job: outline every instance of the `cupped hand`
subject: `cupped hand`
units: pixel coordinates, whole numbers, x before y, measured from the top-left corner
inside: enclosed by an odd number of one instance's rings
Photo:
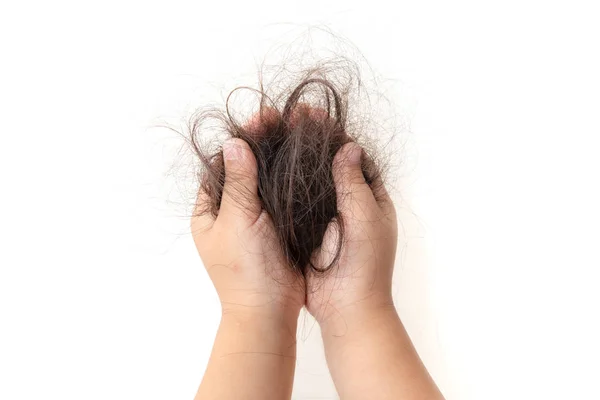
[[[308,310],[320,324],[322,329],[328,324],[337,321],[342,321],[356,313],[368,314],[370,309],[374,309],[393,306],[391,289],[393,269],[397,243],[397,223],[395,209],[389,196],[380,182],[372,186],[377,190],[375,194],[365,180],[361,167],[363,152],[357,143],[347,143],[336,154],[333,163],[333,176],[336,188],[337,204],[344,235],[340,257],[331,269],[323,273],[310,272],[306,278],[306,305]],[[332,222],[325,233],[322,246],[314,255],[315,265],[329,265],[337,249],[339,228]]]
[[[275,235],[272,222],[268,214],[262,209],[257,190],[257,162],[247,143],[241,139],[230,139],[223,146],[225,173],[225,182],[218,216],[214,219],[209,213],[192,217],[191,228],[197,249],[218,294],[224,314],[233,313],[244,316],[252,317],[296,320],[305,300],[304,281],[300,279],[288,268]],[[201,190],[198,196],[197,204],[205,204],[209,200]]]

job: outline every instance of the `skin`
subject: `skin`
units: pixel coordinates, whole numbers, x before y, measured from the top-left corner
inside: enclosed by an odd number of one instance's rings
[[[385,399],[426,400],[443,399],[442,395],[426,370],[415,350],[394,306],[392,296],[392,278],[397,242],[397,222],[396,213],[392,202],[382,185],[375,185],[382,192],[374,194],[365,180],[361,168],[361,149],[356,143],[348,143],[334,157],[333,173],[338,201],[338,209],[343,219],[345,242],[339,262],[335,270],[324,276],[309,275],[307,281],[307,309],[317,320],[321,328],[327,362],[338,393],[342,400]],[[326,231],[322,252],[316,254],[317,258],[327,257],[336,242],[334,229]]]
[[[345,232],[345,245],[336,268],[324,276],[308,275],[306,281],[299,281],[286,267],[283,256],[276,243],[272,221],[262,209],[258,198],[256,161],[247,144],[242,139],[230,139],[224,146],[225,170],[226,177],[221,207],[215,221],[209,215],[193,217],[191,226],[196,246],[220,299],[222,310],[222,317],[206,372],[195,400],[291,399],[296,352],[296,327],[300,309],[305,306],[320,324],[327,362],[341,400],[362,399],[444,399],[420,360],[393,305],[391,286],[397,239],[397,222],[393,203],[385,191],[375,195],[365,181],[360,166],[362,150],[356,143],[348,143],[335,155],[333,167],[339,209]],[[321,250],[314,256],[317,262],[327,261],[336,242],[334,226],[326,233]],[[260,135],[259,119],[253,117],[247,124]],[[316,117],[325,115],[320,110],[312,110],[311,114]],[[203,193],[199,193],[198,205],[206,201]]]
[[[288,399],[291,395],[296,353],[296,328],[299,312],[303,305],[305,297],[303,284],[285,267],[282,254],[275,244],[274,230],[270,217],[261,208],[257,193],[257,178],[256,161],[246,142],[240,139],[232,139],[224,145],[226,178],[219,215],[214,222],[210,216],[193,217],[191,227],[197,249],[219,296],[222,310],[222,317],[206,372],[196,396],[197,400],[220,399]],[[206,201],[200,192],[198,204]]]

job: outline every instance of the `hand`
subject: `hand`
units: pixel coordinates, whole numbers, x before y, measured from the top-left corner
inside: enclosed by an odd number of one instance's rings
[[[340,398],[345,400],[366,399],[444,399],[422,363],[394,307],[391,291],[392,276],[397,242],[397,221],[394,207],[381,182],[376,182],[374,186],[375,194],[365,181],[361,167],[362,150],[355,143],[348,143],[341,148],[334,158],[333,169],[339,212],[343,226],[344,240],[339,261],[332,269],[321,276],[310,274],[307,278],[307,308],[320,324],[328,367]],[[326,232],[321,250],[315,256],[317,265],[327,265],[337,242],[337,227],[333,224]]]
[[[196,216],[192,220],[191,227],[197,249],[219,296],[222,307],[223,315],[232,313],[242,316],[287,320],[295,324],[300,310],[304,303],[304,282],[289,270],[278,244],[270,217],[262,208],[257,192],[257,167],[256,160],[247,143],[240,139],[230,139],[224,145],[225,182],[218,216],[215,220],[209,215]],[[201,191],[197,204],[204,204],[208,200]]]
[[[329,325],[339,322],[343,325],[346,318],[355,315],[370,315],[370,310],[393,307],[391,288],[392,277],[397,241],[397,223],[395,210],[392,201],[381,184],[373,186],[380,192],[374,194],[363,175],[361,167],[362,149],[355,143],[348,143],[339,150],[333,161],[333,177],[335,182],[338,206],[343,226],[344,236],[343,245],[338,263],[323,275],[311,273],[307,276],[307,309],[316,319],[324,330]],[[336,248],[338,230],[331,224],[325,234],[321,250],[315,255],[316,265],[327,265]]]

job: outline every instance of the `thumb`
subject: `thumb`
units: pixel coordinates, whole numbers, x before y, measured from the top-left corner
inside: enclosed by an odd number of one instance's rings
[[[244,222],[252,224],[260,216],[261,207],[258,195],[258,176],[256,159],[247,143],[241,139],[229,139],[223,145],[223,152],[225,171],[225,178],[218,220],[226,220],[232,223]]]
[[[344,145],[336,154],[333,161],[332,173],[336,189],[337,205],[339,211],[343,217],[358,217],[365,214],[370,207],[378,207],[371,189],[365,180],[362,169],[362,158],[363,152],[361,147],[356,143],[352,142]]]

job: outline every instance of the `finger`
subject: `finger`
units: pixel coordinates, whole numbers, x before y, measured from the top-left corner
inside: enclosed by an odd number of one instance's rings
[[[290,118],[290,123],[292,127],[296,126],[302,119],[307,118],[311,120],[321,122],[327,120],[329,117],[327,110],[320,108],[312,107],[308,104],[304,103],[299,103],[292,111]]]
[[[265,107],[251,117],[244,126],[244,128],[247,132],[250,137],[255,140],[259,140],[265,136],[269,127],[277,122],[279,118],[279,112],[275,108],[269,107]]]
[[[382,212],[384,216],[394,217],[396,213],[393,201],[386,188],[382,178],[381,174],[378,173],[375,178],[371,184],[371,187],[374,197]]]
[[[225,220],[231,223],[240,223],[249,225],[255,222],[260,215],[261,207],[258,196],[257,185],[258,180],[256,159],[248,145],[243,139],[228,139],[223,146],[223,150],[225,170],[225,179],[218,220]]]
[[[336,154],[333,161],[333,177],[336,189],[337,202],[338,210],[344,217],[361,216],[368,214],[368,209],[375,207],[379,208],[370,187],[365,180],[363,173],[361,164],[362,158],[362,148],[357,144],[353,142],[344,145]]]
[[[206,191],[206,189],[202,184],[207,180],[202,179],[197,193],[191,220],[191,231],[194,236],[210,230],[215,220],[211,207],[214,203]]]
[[[325,271],[338,262],[341,255],[340,250],[342,248],[344,236],[340,219],[336,218],[330,221],[324,234],[321,246],[312,255],[311,259],[312,267],[307,270],[307,280],[309,276],[317,271]]]

